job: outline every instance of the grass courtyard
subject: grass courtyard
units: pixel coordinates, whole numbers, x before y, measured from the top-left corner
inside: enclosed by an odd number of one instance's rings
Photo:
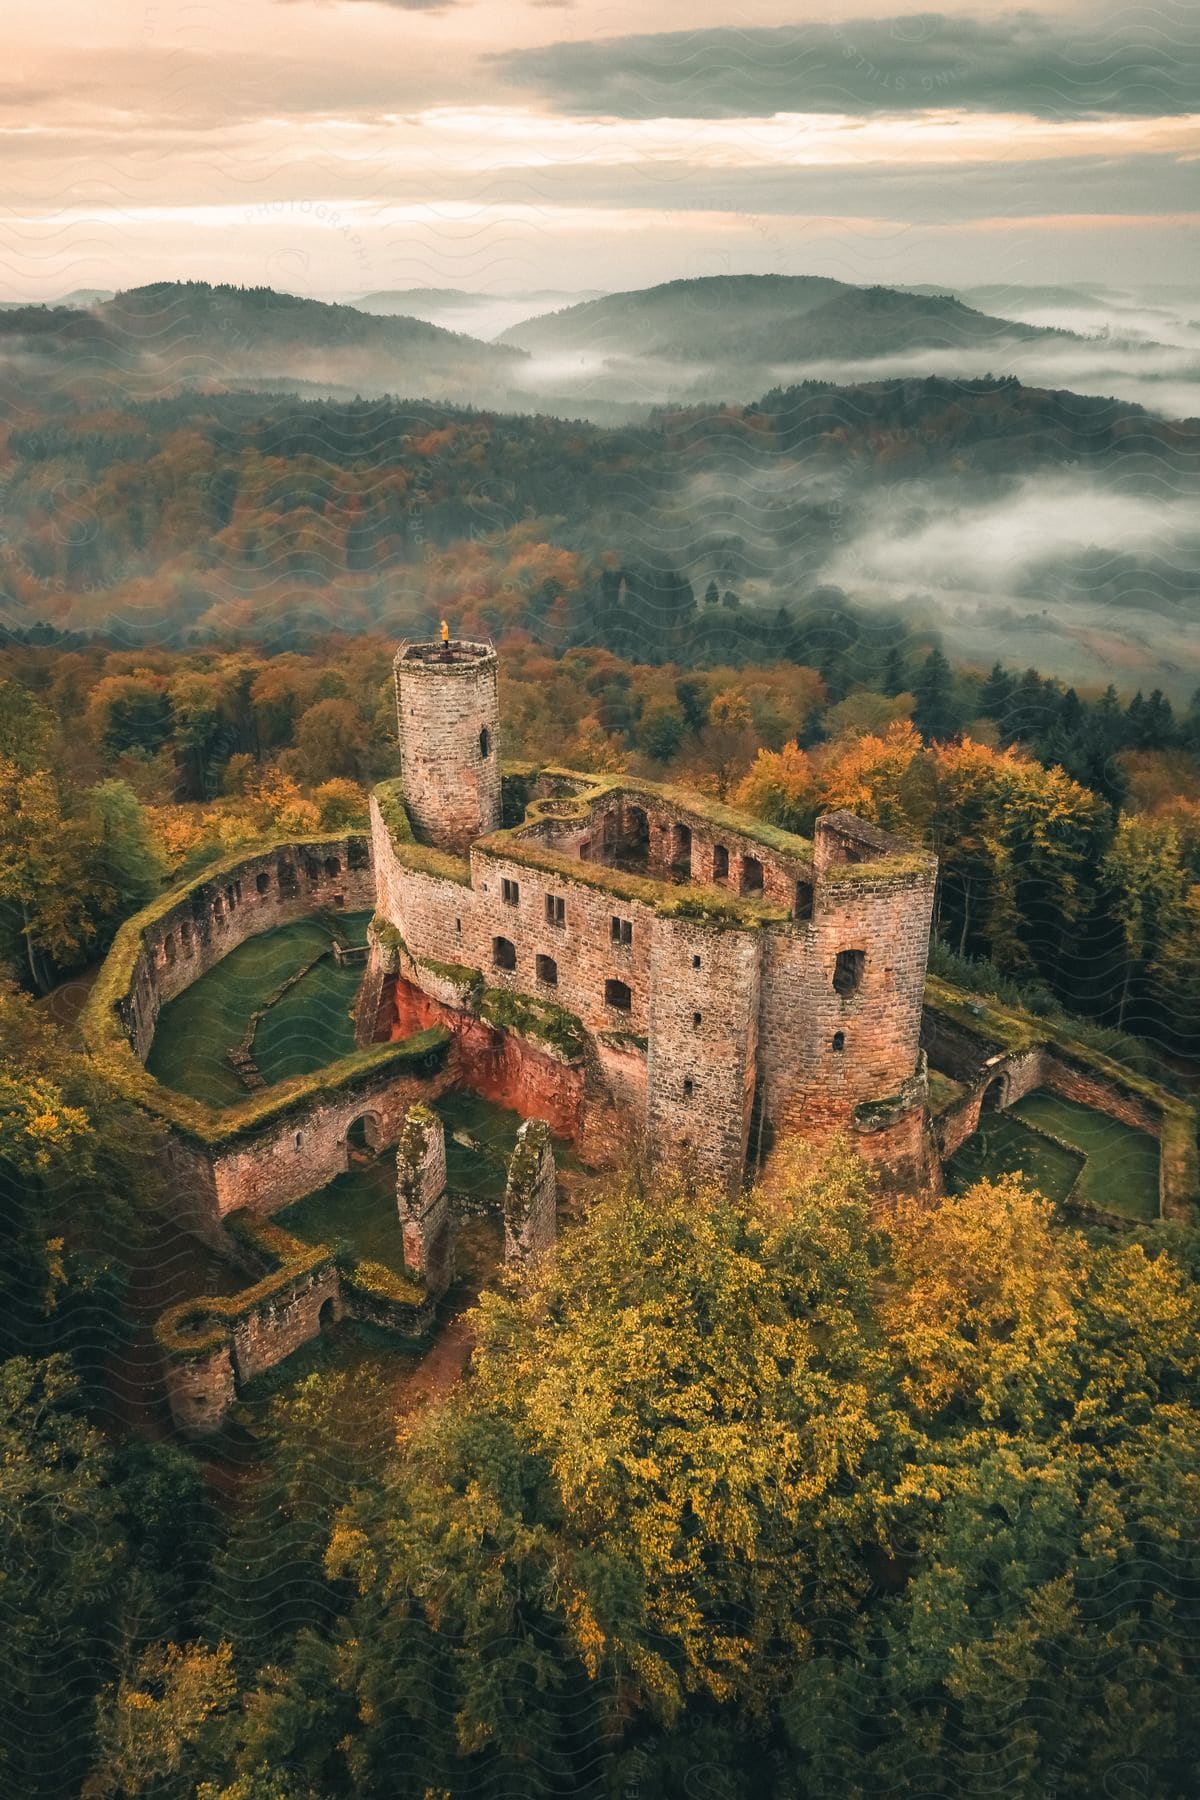
[[[1113,1118],[1039,1088],[1004,1112],[984,1114],[979,1129],[946,1165],[947,1190],[959,1193],[978,1180],[1019,1172],[1048,1199],[1061,1203],[1074,1188],[1080,1200],[1140,1222],[1157,1218],[1159,1213],[1159,1147],[1156,1139]],[[1051,1142],[1039,1132],[1047,1133],[1059,1142]]]
[[[1036,1090],[1011,1108],[1011,1114],[1072,1145],[1086,1157],[1079,1185],[1079,1196],[1089,1203],[1141,1222],[1159,1217],[1159,1144],[1152,1135],[1134,1129],[1111,1117],[1043,1090]]]
[[[165,1085],[214,1106],[230,1105],[246,1097],[247,1090],[228,1061],[227,1052],[239,1043],[254,1011],[262,1007],[283,982],[332,942],[326,923],[310,917],[266,932],[242,943],[162,1009],[147,1062],[148,1072]],[[295,1076],[310,1074],[355,1048],[351,1013],[362,973],[360,965],[339,966],[329,954],[313,965],[260,1019],[254,1042],[253,1058],[267,1086]],[[363,943],[370,913],[340,915],[338,923],[348,943]]]

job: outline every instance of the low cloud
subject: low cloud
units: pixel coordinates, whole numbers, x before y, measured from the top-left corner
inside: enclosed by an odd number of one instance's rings
[[[493,59],[511,79],[534,88],[566,112],[627,117],[762,117],[781,112],[876,114],[940,108],[1023,113],[1056,120],[1105,116],[1153,117],[1192,114],[1200,91],[1200,21],[1195,8],[1167,2],[1148,15],[1128,10],[1073,19],[1014,12],[989,20],[952,17],[937,13],[766,28],[714,28],[557,44],[509,52]]]

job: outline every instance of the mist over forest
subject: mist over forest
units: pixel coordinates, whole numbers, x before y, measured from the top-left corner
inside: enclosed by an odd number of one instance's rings
[[[422,617],[431,557],[523,533],[573,558],[573,587],[590,590],[614,560],[676,573],[698,598],[712,582],[761,614],[804,609],[819,590],[941,634],[950,653],[986,666],[1022,630],[1047,671],[1073,681],[1159,686],[1183,700],[1200,677],[1193,620],[1200,572],[1194,421],[1200,409],[1200,327],[1188,291],[992,286],[962,292],[856,287],[826,278],[734,276],[681,281],[630,294],[576,296],[549,290],[498,296],[415,289],[411,316],[402,291],[372,292],[338,305],[256,289],[161,283],[114,296],[68,295],[59,307],[0,310],[0,383],[9,410],[3,624],[15,631],[39,622],[130,637],[221,629],[261,599],[265,617],[389,627]],[[371,403],[371,480],[359,485],[356,547],[339,564],[333,546],[352,476],[322,477],[361,465],[362,405]],[[174,489],[186,432],[203,448],[182,509]],[[285,464],[264,494],[255,460],[265,439]],[[288,394],[303,402],[302,427],[287,435]],[[247,543],[255,531],[280,545],[265,559]],[[341,437],[347,406],[356,419],[353,443]],[[390,468],[404,492],[380,495]]]

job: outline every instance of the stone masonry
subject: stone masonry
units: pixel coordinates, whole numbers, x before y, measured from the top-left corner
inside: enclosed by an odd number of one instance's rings
[[[372,805],[372,849],[379,919],[394,930],[405,949],[398,1017],[418,1017],[413,984],[449,1018],[457,981],[465,1020],[470,981],[561,1008],[582,1028],[588,1043],[584,1131],[605,1111],[666,1155],[685,1148],[730,1187],[760,1162],[783,1131],[821,1139],[842,1131],[893,1186],[923,1185],[929,1175],[921,1012],[937,859],[845,812],[819,819],[813,843],[694,795],[635,779],[550,770],[524,776],[524,819],[500,830],[493,651],[485,645],[403,645],[396,662],[405,803],[420,843],[401,842],[377,800]]]
[[[403,1237],[403,1255],[406,1268],[421,1277],[430,1292],[439,1296],[447,1290],[454,1276],[454,1224],[446,1188],[447,1177],[444,1128],[438,1116],[423,1104],[408,1110],[397,1148],[397,1209]]]
[[[520,1274],[554,1245],[557,1231],[557,1178],[551,1133],[545,1121],[533,1119],[522,1123],[508,1169],[504,1205],[505,1263]]]
[[[401,645],[394,663],[401,768],[410,819],[417,834],[422,840],[459,851],[500,824],[501,780],[498,747],[497,658],[490,645],[455,640],[451,643]]]

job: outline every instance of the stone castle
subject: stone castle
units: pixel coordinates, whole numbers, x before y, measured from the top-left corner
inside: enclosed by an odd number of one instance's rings
[[[496,652],[488,643],[445,641],[402,644],[394,661],[401,780],[378,789],[371,808],[377,916],[371,944],[377,1035],[398,1037],[431,1023],[449,1027],[479,1086],[601,1152],[643,1133],[657,1154],[689,1154],[732,1188],[786,1132],[820,1140],[840,1131],[893,1187],[925,1185],[930,1156],[921,1025],[936,858],[842,811],[819,819],[812,843],[693,793],[624,776],[596,776],[560,769],[501,771]]]
[[[373,792],[370,830],[287,838],[239,850],[158,898],[122,926],[80,1017],[85,1044],[116,1088],[158,1122],[177,1221],[252,1279],[246,1288],[176,1302],[156,1323],[172,1416],[184,1432],[214,1430],[245,1386],[339,1318],[353,1318],[417,1341],[429,1330],[453,1271],[457,1221],[438,1102],[469,1090],[522,1114],[502,1203],[505,1260],[518,1276],[554,1242],[557,1193],[553,1139],[572,1141],[584,1166],[610,1166],[639,1146],[736,1187],[789,1135],[817,1144],[839,1134],[879,1173],[882,1192],[936,1192],[946,1163],[991,1113],[1041,1088],[1158,1138],[1160,1216],[1186,1218],[1199,1183],[1193,1109],[1062,1031],[926,976],[936,858],[842,811],[818,819],[812,843],[690,792],[629,777],[500,764],[496,653],[487,643],[402,644],[395,665],[401,774]],[[355,1049],[304,1075],[256,1082],[244,1038],[226,1052],[247,1093],[214,1106],[158,1082],[147,1065],[161,1009],[249,938],[311,916],[363,915],[374,908],[365,946],[332,940],[334,960],[366,961],[355,1009]],[[273,1215],[395,1145],[401,1271],[292,1235]],[[1099,1222],[1127,1230],[1130,1221],[1103,1212]],[[1064,1204],[1097,1216],[1074,1191]]]

